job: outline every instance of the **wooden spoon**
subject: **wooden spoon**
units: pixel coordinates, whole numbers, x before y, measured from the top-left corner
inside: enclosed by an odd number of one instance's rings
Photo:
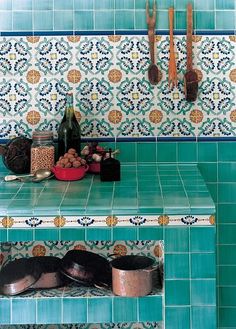
[[[176,86],[177,86],[177,73],[175,57],[174,48],[173,28],[174,10],[174,8],[172,7],[170,8],[169,9],[169,21],[170,39],[170,47],[169,66],[169,74],[168,76],[169,86],[172,88]]]
[[[155,36],[156,16],[156,1],[154,0],[153,5],[153,11],[151,16],[150,17],[149,8],[149,0],[146,0],[146,19],[148,27],[148,37],[149,41],[150,55],[151,63],[148,69],[148,77],[149,81],[152,85],[156,85],[157,84],[159,80],[158,79],[160,74],[157,66],[155,62]]]
[[[198,91],[198,78],[197,73],[193,70],[192,65],[192,27],[193,23],[192,12],[192,5],[189,3],[187,7],[187,71],[184,76],[184,83],[185,95],[186,99],[188,102],[192,102],[196,100]]]

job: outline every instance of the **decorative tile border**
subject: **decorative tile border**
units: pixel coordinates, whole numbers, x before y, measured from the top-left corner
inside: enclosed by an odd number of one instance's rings
[[[215,215],[207,216],[201,215],[197,216],[191,215],[183,215],[175,216],[171,215],[149,216],[120,216],[110,215],[108,216],[74,216],[34,217],[12,217],[6,216],[1,219],[0,227],[8,229],[21,228],[30,228],[34,229],[41,228],[99,228],[126,227],[146,227],[180,225],[195,225],[193,226],[211,225],[215,224]]]
[[[149,322],[145,323],[121,323],[117,324],[113,323],[95,324],[79,324],[59,325],[27,325],[27,329],[80,329],[131,329],[163,329],[163,323],[161,322]],[[25,329],[25,325],[14,325],[14,327],[12,326],[12,328],[17,329]],[[11,329],[11,327],[11,326],[0,326],[0,329]]]

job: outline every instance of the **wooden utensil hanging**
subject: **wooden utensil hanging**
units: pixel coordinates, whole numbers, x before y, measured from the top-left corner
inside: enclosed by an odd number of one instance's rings
[[[155,36],[156,16],[156,0],[154,0],[153,5],[153,10],[152,15],[150,15],[149,10],[149,0],[146,0],[146,18],[148,29],[148,37],[149,41],[150,55],[151,63],[148,69],[148,77],[149,81],[152,85],[156,85],[159,81],[160,72],[159,71],[157,66],[155,62]]]
[[[174,10],[174,8],[172,7],[170,8],[169,9],[169,24],[170,42],[170,47],[169,52],[170,50],[169,61],[169,69],[168,76],[169,86],[172,88],[176,86],[177,86],[177,73],[175,57],[174,48],[173,28]]]
[[[196,100],[198,91],[198,78],[197,73],[193,70],[192,63],[192,27],[193,23],[192,12],[192,5],[188,3],[187,10],[187,71],[184,76],[184,88],[186,100],[189,102],[192,102]]]

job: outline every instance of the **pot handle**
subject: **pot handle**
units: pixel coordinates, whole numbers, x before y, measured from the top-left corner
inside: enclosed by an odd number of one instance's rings
[[[143,269],[143,271],[151,273],[149,272],[151,272],[155,271],[158,267],[158,265],[154,265],[156,266],[152,266],[152,268],[148,269]]]

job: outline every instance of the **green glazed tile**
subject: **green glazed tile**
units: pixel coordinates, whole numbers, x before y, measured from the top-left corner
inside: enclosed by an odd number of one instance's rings
[[[165,259],[165,267],[166,279],[184,279],[189,278],[190,274],[189,261],[189,256],[186,252],[186,254],[166,254]]]
[[[114,28],[114,15],[113,11],[98,11],[94,13],[95,21],[95,30],[113,30]],[[105,21],[104,18],[104,17],[106,17]]]
[[[236,204],[219,204],[218,207],[218,220],[219,224],[222,223],[235,223],[235,222]]]
[[[113,9],[114,7],[114,1],[112,0],[100,0],[98,1],[94,1],[94,8],[95,10],[106,9]]]
[[[8,230],[6,229],[0,229],[0,242],[6,242],[7,240],[7,234]]]
[[[73,298],[64,298],[63,301],[63,305],[62,310],[63,308],[63,315],[62,313],[63,319],[63,323],[86,323],[87,321],[87,302],[86,298],[77,299]],[[75,311],[78,310],[80,311]]]
[[[12,0],[12,9],[15,10],[30,10],[28,11],[32,10],[32,0]]]
[[[35,230],[35,240],[42,241],[50,240],[51,241],[55,240],[59,240],[59,229],[55,228],[42,229],[37,227]]]
[[[216,0],[216,9],[235,9],[236,6],[235,1],[236,0],[230,0],[224,1],[226,0]]]
[[[0,29],[3,31],[8,31],[12,30],[12,16],[8,14],[10,12],[4,11],[0,11],[1,18],[0,25]]]
[[[218,177],[220,182],[236,182],[236,162],[219,162],[218,166],[219,174],[218,172]]]
[[[236,307],[236,287],[219,287],[220,301],[220,305],[218,306],[225,307],[229,306],[232,307]]]
[[[236,188],[236,183],[219,183],[218,188],[218,192],[219,200],[217,200],[221,203],[233,203],[235,202]]]
[[[199,163],[198,166],[200,171],[206,182],[217,182],[217,164],[215,163]]]
[[[92,30],[94,29],[94,25],[93,12],[91,11],[75,11],[74,14],[75,18],[74,19],[74,26],[75,30]]]
[[[202,11],[198,11],[194,13],[195,21],[194,25],[196,29],[203,30],[214,30],[215,26],[215,20],[214,11],[206,11],[208,12]]]
[[[157,17],[156,28],[159,30],[167,30],[169,28],[168,17],[168,11],[166,10],[162,10],[164,11],[157,11]]]
[[[0,3],[0,10],[12,10],[12,1],[6,0],[2,0]]]
[[[224,265],[236,265],[236,256],[235,258],[236,252],[236,245],[219,245],[218,248],[218,255],[219,261],[218,259],[219,264]]]
[[[191,305],[197,306],[202,305],[216,305],[216,280],[191,280]]]
[[[135,9],[141,9],[145,10],[145,2],[142,0],[135,0]],[[120,0],[116,0],[118,1]]]
[[[168,228],[165,228],[165,253],[178,252],[188,252],[189,250],[189,228],[181,227],[177,229],[175,228],[166,227]]]
[[[0,325],[7,324],[5,325],[9,325],[11,322],[11,303],[10,299],[3,300],[1,297],[1,304],[0,321]]]
[[[226,142],[219,142],[218,145],[218,151],[219,161],[227,162],[228,161],[236,161],[236,152],[232,152],[233,149],[234,151],[235,146],[235,142],[232,142],[228,141]]]
[[[134,9],[134,1],[132,0],[115,0],[115,9]]]
[[[236,232],[236,225],[234,224],[230,225],[230,224],[223,225],[225,224],[222,224],[218,225],[219,234],[218,239],[218,243],[221,244],[235,244]]]
[[[115,29],[120,30],[127,30],[134,29],[134,12],[126,10],[116,10],[115,13]]]
[[[59,298],[52,298],[48,299],[38,299],[37,302],[37,323],[42,324],[48,324],[61,323],[61,311],[62,313],[61,304],[61,299]]]
[[[215,203],[218,201],[218,184],[216,183],[207,183],[206,186],[207,184],[207,188],[212,198]]]
[[[215,0],[196,0],[194,6],[194,10],[214,10],[214,4]]]
[[[216,263],[215,254],[213,253],[205,253],[207,254],[199,253],[194,253],[192,254],[191,255],[191,277],[195,279],[198,278],[215,278],[216,274],[216,270],[215,265],[216,267],[215,261]]]
[[[158,143],[157,144],[157,161],[160,162],[176,162],[177,160],[177,143],[167,142],[169,143],[160,142]]]
[[[191,227],[190,230],[190,248],[191,252],[213,252],[215,251],[216,237],[216,231],[215,227]]]
[[[137,309],[137,298],[131,298],[115,297],[113,301],[113,317],[112,321],[116,323],[119,322],[133,322],[137,321],[137,314],[138,316]]]
[[[165,283],[165,301],[167,306],[180,305],[189,305],[190,303],[190,281],[188,280],[166,280]]]
[[[228,12],[222,11],[217,11],[216,14],[216,24],[215,28],[219,30],[234,30],[235,28],[235,14],[233,10],[229,11],[226,11]]]
[[[236,316],[235,318],[236,307],[230,307],[232,308],[226,307],[223,307],[219,308],[219,327],[222,328],[235,328],[236,326]]]
[[[182,142],[184,143],[179,143],[177,144],[178,162],[196,162],[197,160],[197,143],[189,142]]]
[[[162,227],[139,227],[138,229],[139,239],[142,240],[163,240],[163,234],[164,228]]]
[[[236,286],[236,266],[224,266],[220,265],[218,268],[219,273],[218,284],[221,286]]]
[[[182,329],[186,327],[187,326],[185,325],[190,323],[190,308],[188,307],[181,307],[177,306],[179,307],[166,307],[165,310],[165,315],[166,319],[165,321],[166,329]]]
[[[35,324],[36,322],[36,300],[32,298],[14,298],[12,299],[11,320],[11,324],[17,324],[15,325],[24,324]]]
[[[216,162],[217,160],[217,143],[215,142],[199,142],[197,143],[198,149],[198,162]]]
[[[60,233],[60,240],[67,241],[75,241],[84,240],[85,238],[85,229],[83,228],[61,228]]]
[[[160,10],[158,9],[163,9],[168,10],[169,7],[173,7],[174,6],[174,2],[176,1],[173,0],[161,0],[163,1],[159,1],[157,5],[157,9]]]
[[[197,329],[201,328],[208,329],[213,329],[217,328],[216,319],[216,308],[214,307],[207,306],[199,307],[195,306],[191,308],[192,318],[192,329]]]
[[[143,10],[135,10],[135,24],[134,29],[137,30],[146,30],[147,28],[147,24],[145,15],[145,11]]]
[[[93,10],[93,0],[85,0],[87,1],[81,0],[74,0],[74,10]]]
[[[86,241],[91,240],[103,240],[108,241],[106,240],[111,240],[111,229],[109,228],[87,228],[86,233],[86,238],[85,236]]]
[[[32,18],[32,12],[28,11],[20,11],[18,12],[13,12],[13,30],[18,31],[32,31],[33,27]]]
[[[88,299],[88,310],[87,308],[88,316],[88,323],[97,323],[108,322],[108,323],[112,321],[112,301],[110,298],[106,298],[102,297],[104,298],[94,298]]]
[[[138,236],[138,232],[136,226],[135,228],[131,227],[114,227],[113,230],[113,240],[125,240],[123,241],[132,240],[137,240]]]
[[[187,22],[186,17],[186,12],[184,11],[179,10],[175,12],[174,27],[175,29],[180,30],[186,30],[186,26]]]
[[[139,298],[138,307],[139,316],[139,320],[140,322],[151,321],[161,321],[162,319],[162,307],[163,309],[162,302],[162,297],[160,296],[147,296],[149,297],[145,297]]]
[[[155,162],[156,160],[156,143],[150,143],[146,142],[140,143],[142,142],[138,143],[137,144],[137,162]]]
[[[34,240],[33,235],[34,237],[34,229],[30,228],[22,229],[15,229],[13,228],[8,230],[8,237],[9,241],[13,241],[17,242],[18,241],[30,241]]]
[[[125,143],[126,142],[118,142],[116,145],[117,149],[121,150],[120,151],[119,157],[119,161],[122,163],[131,162],[137,162],[137,143],[133,143],[129,142]]]
[[[65,31],[65,30],[69,31],[73,30],[73,11],[56,11],[55,9],[54,14],[54,30]]]
[[[34,11],[40,10],[44,10],[44,11],[48,10],[52,10],[53,8],[53,4],[51,0],[43,0],[37,1],[39,0],[33,0],[33,5]]]
[[[54,4],[54,9],[57,10],[72,10],[73,8],[73,0],[66,0],[68,1],[60,0],[56,0]]]
[[[48,30],[53,30],[53,12],[51,11],[41,11],[37,10],[39,11],[34,11],[33,15],[34,25],[34,30],[40,31],[45,30],[50,31]]]

